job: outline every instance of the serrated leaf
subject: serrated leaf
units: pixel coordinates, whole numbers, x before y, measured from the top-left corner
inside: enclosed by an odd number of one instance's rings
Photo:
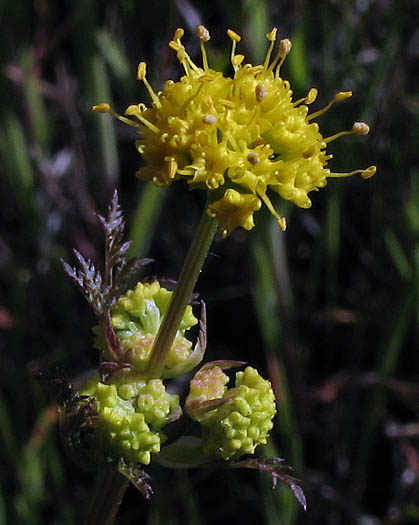
[[[273,488],[275,488],[279,480],[289,486],[297,500],[306,511],[307,505],[306,498],[303,490],[300,485],[300,480],[291,475],[292,467],[284,463],[282,458],[275,457],[271,458],[253,458],[229,464],[230,468],[250,468],[268,473],[272,477]]]
[[[150,475],[145,472],[138,464],[128,464],[121,458],[118,465],[118,471],[130,481],[137,489],[141,493],[145,499],[149,500],[153,494],[153,490],[151,484],[151,479]]]
[[[95,314],[99,316],[102,315],[103,311],[104,298],[102,284],[103,283],[101,274],[90,260],[86,260],[77,250],[73,250],[76,257],[79,263],[80,267],[79,269],[74,268],[61,259],[65,272],[72,278],[94,310]]]

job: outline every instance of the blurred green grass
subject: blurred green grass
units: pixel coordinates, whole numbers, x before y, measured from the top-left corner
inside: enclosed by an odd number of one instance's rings
[[[283,70],[299,97],[311,86],[319,87],[319,108],[339,90],[353,89],[354,98],[335,107],[320,123],[326,135],[351,126],[353,120],[367,119],[373,130],[368,138],[348,138],[333,145],[332,169],[340,172],[377,163],[379,172],[373,180],[331,181],[326,189],[313,196],[313,209],[301,211],[287,205],[288,232],[279,232],[266,213],[260,212],[254,232],[238,232],[226,241],[217,240],[198,287],[208,304],[210,357],[243,358],[265,369],[279,394],[279,417],[270,450],[292,464],[308,495],[309,511],[303,514],[286,488],[272,491],[267,479],[258,480],[254,473],[189,471],[173,475],[153,466],[157,496],[149,505],[132,490],[121,508],[120,522],[181,523],[211,524],[222,518],[231,522],[302,523],[414,523],[419,513],[418,434],[404,434],[407,423],[417,424],[419,404],[418,302],[419,248],[419,189],[417,147],[419,131],[417,2],[406,0],[399,2],[320,2],[315,10],[308,1],[296,3],[255,0],[208,5],[193,1],[166,1],[144,6],[132,1],[79,1],[56,4],[42,1],[0,5],[3,18],[2,41],[0,152],[2,156],[0,250],[1,280],[0,313],[0,461],[0,524],[80,523],[93,479],[73,466],[60,445],[54,413],[32,374],[59,361],[74,377],[95,366],[97,357],[91,347],[92,315],[65,277],[58,258],[71,259],[72,246],[100,263],[103,240],[93,212],[103,212],[114,186],[118,186],[133,240],[133,253],[156,259],[150,271],[175,279],[198,219],[203,200],[180,187],[160,192],[134,178],[141,161],[133,146],[134,135],[111,119],[91,114],[90,105],[108,100],[119,110],[148,96],[134,78],[137,62],[146,59],[155,88],[181,72],[167,44],[175,27],[184,26],[193,54],[198,50],[191,29],[199,21],[211,28],[210,61],[227,65],[230,46],[224,32],[229,26],[243,35],[241,46],[252,61],[263,58],[267,30],[279,25],[281,37],[291,37],[295,46]],[[226,318],[232,325],[226,334]]]

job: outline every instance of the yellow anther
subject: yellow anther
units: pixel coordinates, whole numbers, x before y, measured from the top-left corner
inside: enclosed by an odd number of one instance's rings
[[[370,129],[369,125],[363,122],[355,122],[353,125],[352,129],[354,133],[361,135],[365,135],[369,133]]]
[[[305,98],[305,104],[312,104],[317,98],[318,94],[318,90],[315,88],[311,88],[308,92]]]
[[[129,116],[134,115],[135,115],[139,112],[138,105],[131,105],[125,110],[124,114]]]
[[[278,29],[275,26],[270,32],[266,34],[266,38],[270,41],[273,42],[276,40],[277,34]]]
[[[92,107],[93,111],[100,113],[106,113],[110,112],[111,109],[109,104],[105,103],[101,103],[103,104],[96,105]]]
[[[352,91],[348,91],[344,92],[338,92],[335,96],[335,101],[339,102],[340,101],[346,100],[348,98],[352,97]]]
[[[146,75],[146,63],[144,62],[140,62],[137,69],[137,79],[141,81],[142,81],[145,79]]]
[[[240,66],[245,58],[245,56],[240,54],[236,55],[235,54],[233,58],[232,59],[232,63],[235,68]]]
[[[376,174],[377,168],[375,165],[369,167],[361,173],[362,178],[367,179],[371,178],[372,177]]]
[[[325,107],[318,111],[309,115],[307,118],[308,122],[309,121],[323,114],[329,110],[334,104],[335,102],[339,102],[351,97],[353,92],[349,91],[345,91],[347,92],[338,92],[332,100],[332,101],[328,103]]]
[[[267,87],[265,83],[260,83],[262,84],[258,84],[255,89],[256,93],[256,98],[259,102],[263,100],[268,94],[268,92]]]
[[[206,42],[210,40],[210,34],[208,30],[205,26],[201,25],[199,25],[196,29],[196,34],[201,42]]]
[[[173,158],[169,160],[168,167],[168,172],[169,180],[170,180],[174,179],[177,171],[178,166],[176,161]]]
[[[234,31],[230,29],[228,29],[227,32],[227,34],[231,40],[237,43],[241,41],[241,36],[239,35]]]
[[[266,34],[266,38],[270,41],[270,44],[264,60],[264,68],[267,69],[269,65],[269,63],[276,39],[277,32],[277,28],[273,28],[270,32]]]
[[[287,226],[287,222],[285,217],[280,217],[277,222],[282,231],[286,231]]]
[[[182,28],[178,28],[175,30],[174,39],[176,40],[180,40],[184,35],[184,29]]]
[[[205,124],[209,124],[212,125],[216,123],[217,121],[217,117],[211,114],[207,113],[203,115],[202,120]]]

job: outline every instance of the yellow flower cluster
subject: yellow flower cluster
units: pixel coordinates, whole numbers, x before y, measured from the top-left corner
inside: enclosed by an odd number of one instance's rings
[[[270,44],[263,64],[254,66],[244,63],[244,56],[236,53],[236,45],[242,38],[232,30],[226,31],[232,42],[231,61],[234,71],[234,77],[227,77],[209,67],[204,43],[211,39],[208,30],[200,25],[196,30],[201,43],[202,67],[197,66],[190,57],[181,41],[184,29],[177,29],[169,46],[174,50],[186,73],[179,81],[167,81],[162,92],[156,94],[146,79],[146,65],[143,61],[138,67],[138,79],[143,81],[151,96],[151,107],[141,104],[128,106],[125,114],[138,120],[132,120],[114,113],[107,103],[93,107],[97,112],[109,112],[121,120],[138,128],[140,136],[136,147],[146,161],[138,176],[160,186],[166,186],[178,179],[184,179],[194,187],[206,188],[209,192],[208,214],[217,219],[224,237],[240,226],[250,231],[254,225],[253,215],[264,203],[277,219],[281,228],[285,230],[286,222],[275,210],[267,194],[268,188],[301,208],[310,208],[311,202],[308,193],[326,185],[328,177],[338,177],[360,173],[366,179],[376,172],[375,166],[345,174],[332,173],[326,164],[332,156],[325,153],[328,142],[347,134],[368,134],[369,126],[358,121],[350,131],[344,131],[327,138],[323,137],[314,119],[328,110],[335,103],[351,96],[352,92],[341,92],[322,110],[309,114],[309,106],[317,97],[317,89],[311,88],[305,98],[293,102],[290,83],[280,77],[281,67],[292,46],[288,39],[281,40],[276,56],[272,59],[277,33],[276,27],[266,36]]]

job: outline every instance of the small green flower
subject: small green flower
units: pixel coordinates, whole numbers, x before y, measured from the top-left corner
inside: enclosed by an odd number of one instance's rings
[[[190,416],[201,423],[203,433],[204,451],[208,456],[220,457],[225,460],[238,459],[245,454],[253,454],[258,444],[266,444],[268,435],[273,426],[272,420],[276,412],[275,398],[271,383],[260,376],[257,370],[251,367],[246,367],[245,372],[237,372],[235,388],[226,391],[227,377],[217,365],[197,373],[191,383],[191,390],[186,402],[186,407]]]
[[[151,462],[151,453],[158,453],[166,437],[162,430],[165,425],[180,414],[179,400],[178,396],[167,393],[161,379],[154,379],[147,382],[125,368],[112,376],[110,385],[102,383],[98,375],[94,375],[85,385],[79,394],[94,398],[94,408],[97,412],[99,417],[99,423],[94,433],[95,447],[100,451],[104,458],[109,457],[116,459],[122,458],[128,463],[140,463],[147,465]]]
[[[158,281],[150,283],[137,283],[136,287],[120,297],[111,311],[111,319],[117,337],[121,340],[125,353],[124,360],[134,366],[137,370],[144,371],[149,361],[152,348],[162,320],[167,312],[172,292],[162,287]],[[182,319],[173,345],[167,357],[162,377],[171,377],[185,373],[198,364],[202,358],[202,352],[192,348],[192,342],[186,338],[185,333],[198,322],[192,311],[192,307],[188,305]],[[96,334],[95,347],[105,352],[105,359],[112,360],[106,345],[104,334],[105,329],[103,321],[94,330]]]

